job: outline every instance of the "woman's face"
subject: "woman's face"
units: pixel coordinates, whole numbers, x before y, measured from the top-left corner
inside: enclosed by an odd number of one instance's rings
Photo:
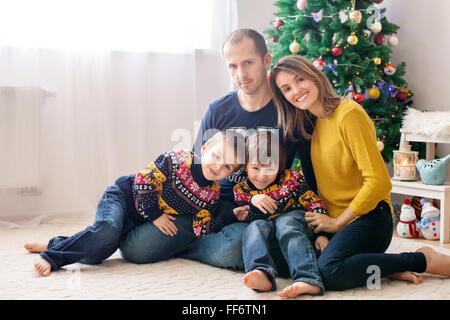
[[[288,102],[289,102],[294,106],[302,110],[308,110],[315,115],[319,112],[321,112],[320,104],[318,100],[318,88],[315,83],[311,80],[302,78],[300,75],[295,74],[284,71],[280,71],[277,76],[275,80],[277,86],[280,90]]]

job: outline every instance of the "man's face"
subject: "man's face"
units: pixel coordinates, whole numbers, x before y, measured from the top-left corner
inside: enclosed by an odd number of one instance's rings
[[[257,93],[258,91],[267,80],[267,71],[270,65],[271,56],[267,54],[263,57],[257,52],[253,40],[245,37],[240,43],[229,43],[224,46],[223,51],[224,60],[231,77],[237,86],[246,94],[251,95]]]

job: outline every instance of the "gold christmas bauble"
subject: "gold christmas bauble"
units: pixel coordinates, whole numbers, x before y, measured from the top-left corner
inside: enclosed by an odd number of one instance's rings
[[[382,152],[384,149],[384,143],[382,141],[378,140],[377,141],[377,147],[380,152]]]
[[[373,60],[376,65],[380,65],[381,63],[381,58],[377,57],[373,58]]]
[[[356,45],[358,42],[358,37],[354,35],[350,35],[347,39],[347,43],[351,45]]]
[[[379,98],[380,94],[380,92],[378,88],[374,87],[373,86],[370,90],[369,88],[368,94],[369,98],[375,100]]]
[[[289,48],[291,52],[291,53],[296,54],[299,52],[300,52],[301,48],[300,44],[295,40],[293,40],[295,41],[291,43],[289,47]]]
[[[355,9],[355,11],[351,11],[349,14],[349,16],[350,20],[356,23],[357,24],[359,24],[360,23],[362,19],[362,15],[360,11],[356,11]]]

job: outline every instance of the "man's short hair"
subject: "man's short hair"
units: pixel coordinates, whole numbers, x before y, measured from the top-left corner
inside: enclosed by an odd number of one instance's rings
[[[256,51],[261,55],[262,59],[268,52],[267,46],[264,37],[260,33],[253,29],[247,28],[241,28],[231,32],[223,42],[221,48],[222,56],[224,52],[224,48],[228,43],[233,44],[240,43],[246,38],[253,40]]]

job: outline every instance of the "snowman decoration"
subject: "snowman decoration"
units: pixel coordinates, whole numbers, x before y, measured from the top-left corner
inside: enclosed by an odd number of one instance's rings
[[[400,216],[400,220],[397,226],[397,232],[400,237],[410,238],[413,237],[418,237],[419,233],[417,229],[415,210],[410,204],[410,198],[404,199],[404,203],[401,208]]]
[[[422,203],[421,219],[417,226],[418,226],[421,235],[426,239],[436,240],[440,238],[440,211],[430,203],[423,197],[420,202]]]

